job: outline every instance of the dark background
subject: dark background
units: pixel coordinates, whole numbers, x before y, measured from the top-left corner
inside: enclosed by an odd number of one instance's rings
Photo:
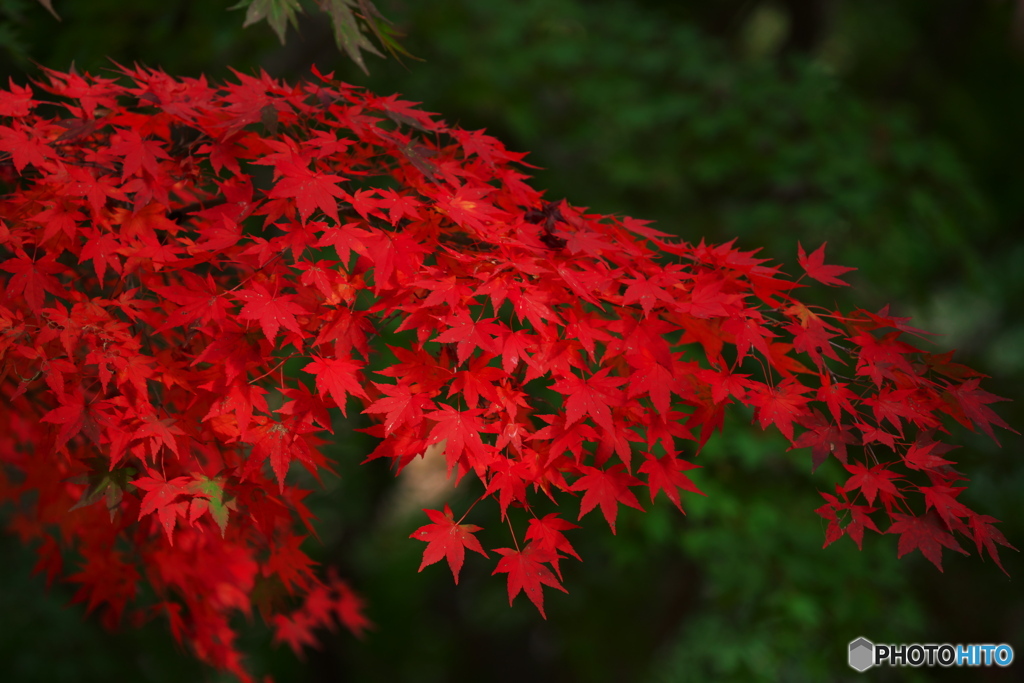
[[[403,46],[423,61],[368,58],[369,78],[336,50],[325,14],[310,13],[282,48],[265,22],[242,30],[243,11],[228,12],[229,1],[55,0],[59,23],[33,0],[0,0],[0,75],[23,83],[43,66],[100,73],[116,62],[160,67],[172,74],[231,78],[229,68],[300,79],[312,64],[383,94],[398,92],[465,128],[486,128],[513,149],[529,151],[537,186],[594,210],[657,219],[657,227],[692,240],[729,241],[793,265],[798,240],[810,248],[828,240],[830,261],[858,267],[851,290],[828,290],[841,307],[892,308],[941,335],[935,342],[991,376],[987,389],[1018,401],[997,406],[1011,426],[1024,426],[1024,239],[1024,3],[994,0],[632,0],[379,0],[377,6],[407,34]],[[690,497],[685,518],[663,500],[644,514],[623,508],[615,538],[596,517],[570,536],[585,562],[562,562],[569,595],[547,592],[547,622],[521,597],[508,608],[504,577],[489,577],[493,562],[470,556],[457,588],[442,564],[416,573],[422,546],[407,537],[424,520],[417,509],[473,497],[467,486],[448,492],[431,471],[418,471],[397,484],[385,468],[357,464],[373,445],[349,426],[338,431],[339,479],[329,480],[316,505],[323,544],[309,549],[319,561],[336,565],[366,597],[376,629],[364,640],[324,632],[324,646],[301,663],[287,647],[274,647],[258,617],[247,631],[252,669],[281,681],[546,681],[573,682],[1019,680],[1021,662],[1006,670],[875,670],[860,676],[846,666],[846,643],[860,635],[876,642],[1009,643],[1024,657],[1024,565],[1018,552],[1003,551],[1008,580],[991,561],[945,552],[943,574],[916,553],[898,561],[893,536],[869,535],[862,553],[847,538],[823,551],[824,523],[813,511],[843,473],[826,467],[811,475],[809,456],[750,425],[750,415],[739,411],[701,455],[697,482],[709,497]],[[34,553],[3,535],[0,548],[0,679],[11,681],[222,681],[179,650],[160,621],[140,631],[107,633],[69,602],[74,589],[30,576]],[[1011,544],[1024,545],[1022,438],[1004,431],[1001,450],[975,433],[957,430],[959,462],[972,481],[964,497],[972,508],[999,518]]]

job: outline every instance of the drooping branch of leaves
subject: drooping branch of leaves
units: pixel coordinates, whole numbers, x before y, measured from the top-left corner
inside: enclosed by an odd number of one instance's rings
[[[110,79],[47,71],[41,82],[0,92],[0,464],[0,499],[15,504],[10,528],[26,541],[41,540],[39,569],[78,584],[77,598],[109,624],[164,614],[175,637],[206,661],[249,681],[231,619],[256,609],[295,650],[315,642],[315,628],[339,621],[358,634],[368,625],[360,599],[338,575],[320,576],[301,544],[316,529],[291,470],[296,462],[315,476],[332,466],[321,450],[332,430],[331,409],[368,415],[379,444],[366,458],[391,460],[397,472],[416,457],[444,457],[452,478],[468,477],[510,532],[507,546],[485,550],[476,537],[488,506],[430,512],[412,537],[426,542],[421,568],[446,559],[457,583],[468,549],[485,556],[507,577],[510,602],[523,590],[543,615],[543,586],[563,590],[560,559],[580,559],[565,533],[597,508],[614,534],[619,505],[643,509],[639,494],[664,495],[682,511],[684,495],[701,493],[688,474],[730,405],[748,406],[760,428],[774,427],[817,466],[834,456],[849,472],[816,512],[828,521],[825,546],[847,535],[860,547],[865,531],[900,534],[898,555],[918,549],[941,570],[942,547],[964,553],[963,539],[1000,565],[997,545],[1010,546],[989,517],[959,502],[966,478],[949,458],[948,429],[954,422],[989,435],[1007,426],[989,406],[1000,399],[980,388],[981,375],[916,341],[925,334],[886,310],[841,312],[805,304],[796,296],[805,279],[840,287],[847,268],[825,264],[825,247],[798,251],[799,279],[738,246],[683,242],[632,218],[594,215],[565,201],[549,201],[527,183],[523,158],[483,132],[454,128],[395,96],[383,97],[319,74],[293,87],[263,75],[218,85],[137,68]],[[511,523],[510,507],[531,517],[525,530]],[[385,349],[379,338],[385,329],[403,344]],[[543,497],[565,512],[536,514]],[[73,549],[81,560],[66,572],[62,556]]]
[[[383,56],[370,37],[375,38],[378,43],[393,56],[397,58],[401,55],[415,59],[398,41],[403,36],[386,17],[379,11],[371,0],[315,0],[317,8],[327,15],[331,23],[336,44],[364,73],[368,72],[362,52]],[[265,20],[283,45],[286,41],[288,27],[298,28],[298,17],[304,10],[299,0],[241,0],[229,9],[246,9],[243,28]],[[50,0],[37,0],[57,21],[62,20]]]
[[[401,36],[370,0],[316,0],[316,6],[330,18],[337,47],[348,55],[364,73],[369,73],[361,52],[365,51],[379,56],[383,56],[371,40],[371,35],[393,56],[403,55],[413,57],[397,41]],[[246,8],[244,27],[266,20],[281,42],[285,43],[288,26],[298,27],[298,14],[304,10],[298,0],[241,0],[233,9]]]

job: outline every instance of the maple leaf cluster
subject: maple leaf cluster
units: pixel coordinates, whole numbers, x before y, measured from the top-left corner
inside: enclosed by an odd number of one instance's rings
[[[993,523],[958,500],[965,487],[942,439],[953,421],[993,436],[993,427],[1005,427],[975,371],[910,343],[919,332],[887,311],[842,313],[803,304],[794,294],[805,285],[733,243],[715,246],[678,241],[636,219],[591,214],[564,201],[550,202],[528,184],[521,157],[484,133],[452,127],[395,96],[383,97],[319,74],[298,86],[246,75],[221,85],[135,67],[108,79],[46,70],[41,81],[0,91],[0,499],[15,503],[9,527],[27,542],[39,539],[40,570],[62,577],[64,557],[74,553],[79,599],[110,624],[162,615],[202,659],[248,680],[233,621],[257,607],[279,639],[299,650],[336,621],[360,634],[368,625],[360,599],[341,578],[320,575],[301,543],[315,529],[293,466],[321,476],[334,409],[367,415],[379,444],[366,458],[390,460],[396,472],[424,453],[444,458],[452,478],[470,477],[511,531],[507,547],[484,550],[464,512],[431,510],[413,538],[427,542],[421,568],[446,559],[457,583],[467,549],[497,562],[492,572],[506,574],[510,602],[523,591],[543,615],[543,586],[563,590],[560,560],[579,556],[564,533],[595,509],[614,530],[620,505],[643,509],[638,495],[664,496],[682,511],[684,494],[701,493],[690,477],[697,455],[732,405],[747,406],[761,428],[773,426],[817,465],[834,456],[851,475],[825,496],[826,545],[847,534],[860,547],[865,530],[899,534],[899,555],[918,549],[941,569],[941,548],[963,552],[957,534],[999,562],[996,544],[1009,545]],[[838,287],[847,268],[824,264],[824,245],[797,258],[807,278]],[[516,531],[509,508],[526,510],[528,527]],[[566,512],[533,514],[542,497]]]

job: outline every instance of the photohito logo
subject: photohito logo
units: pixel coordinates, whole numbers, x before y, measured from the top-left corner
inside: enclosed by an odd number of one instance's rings
[[[1013,648],[1006,644],[899,644],[875,644],[865,638],[861,637],[849,643],[848,663],[852,669],[863,672],[872,667],[884,664],[891,666],[994,666],[1007,667],[1013,662],[1014,654]]]

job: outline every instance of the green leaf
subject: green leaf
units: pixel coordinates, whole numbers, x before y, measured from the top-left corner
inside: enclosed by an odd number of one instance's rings
[[[189,485],[190,491],[194,494],[189,513],[190,523],[208,511],[220,529],[223,537],[225,533],[230,509],[235,509],[234,500],[224,501],[224,476],[219,476],[215,478],[200,477]]]
[[[365,32],[367,28],[393,56],[400,54],[416,59],[395,40],[401,34],[390,26],[390,22],[381,14],[370,0],[316,0],[317,6],[330,17],[337,46],[342,50],[368,75],[368,70],[363,59],[362,50],[384,57]],[[243,29],[265,19],[278,36],[280,42],[284,44],[288,23],[297,28],[297,14],[303,10],[298,0],[243,0],[229,9],[247,8]]]
[[[339,48],[345,51],[348,55],[361,69],[364,73],[368,73],[360,50],[365,50],[379,56],[383,56],[361,31],[357,19],[352,10],[352,6],[358,5],[363,14],[364,20],[369,15],[375,18],[384,19],[369,0],[318,0],[318,4],[331,18],[336,42]],[[374,27],[372,20],[369,26]]]
[[[243,25],[243,29],[264,19],[265,18],[277,35],[281,43],[285,44],[285,35],[289,22],[293,27],[297,27],[297,11],[301,12],[302,8],[297,0],[241,0],[243,1],[229,9],[233,10],[248,7]]]
[[[98,466],[87,475],[82,475],[69,480],[73,483],[87,483],[88,487],[83,493],[79,501],[69,509],[74,510],[85,507],[105,498],[107,508],[112,520],[122,500],[124,491],[129,484],[129,480],[136,474],[136,469],[129,467],[107,471],[104,466]],[[96,460],[92,460],[93,465],[103,465]]]

